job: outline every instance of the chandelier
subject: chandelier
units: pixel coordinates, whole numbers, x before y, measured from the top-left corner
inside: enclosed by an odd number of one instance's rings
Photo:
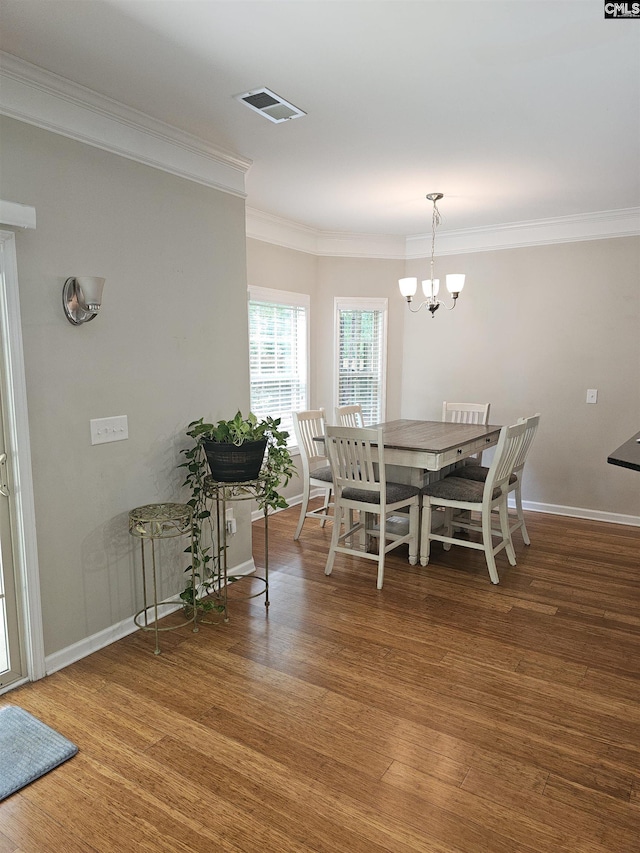
[[[432,234],[430,268],[430,278],[422,281],[422,287],[425,299],[418,307],[412,308],[412,301],[417,289],[417,278],[413,277],[402,278],[398,282],[401,294],[406,298],[409,309],[416,314],[422,307],[426,307],[433,318],[436,310],[442,305],[448,310],[452,310],[455,306],[458,297],[464,286],[465,274],[446,274],[446,286],[453,300],[451,305],[447,305],[438,298],[440,280],[434,278],[435,233],[440,222],[440,214],[436,203],[443,198],[443,193],[430,193],[425,197],[433,203],[432,224]]]

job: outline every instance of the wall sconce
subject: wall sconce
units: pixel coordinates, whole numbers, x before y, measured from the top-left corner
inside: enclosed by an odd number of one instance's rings
[[[101,308],[103,286],[105,282],[105,278],[93,277],[70,277],[65,282],[62,296],[64,312],[69,322],[75,325],[80,325],[93,319]]]

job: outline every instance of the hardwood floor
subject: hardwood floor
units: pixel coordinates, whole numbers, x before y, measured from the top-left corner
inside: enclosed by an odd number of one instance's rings
[[[51,676],[1,697],[0,704],[19,704],[78,744],[79,755],[0,804],[0,853],[90,853],[94,851],[239,851],[277,853],[636,853],[640,834],[640,529],[529,513],[530,549],[516,535],[517,568],[499,554],[500,586],[491,586],[481,552],[434,545],[429,567],[410,567],[402,550],[387,559],[384,590],[376,591],[374,563],[338,556],[331,578],[323,574],[330,532],[309,519],[297,544],[292,538],[299,510],[295,507],[270,519],[271,606],[266,617],[263,598],[232,601],[230,624],[204,625],[197,635],[186,628],[162,636],[163,654],[154,657],[152,635],[134,634]],[[256,560],[262,553],[262,527],[254,524]]]

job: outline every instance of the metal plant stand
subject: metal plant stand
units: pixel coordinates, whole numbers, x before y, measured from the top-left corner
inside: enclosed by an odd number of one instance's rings
[[[129,514],[129,531],[131,535],[140,539],[144,607],[134,615],[135,625],[144,631],[153,631],[155,635],[155,647],[154,654],[160,655],[159,632],[175,630],[182,627],[186,624],[193,623],[193,631],[197,633],[197,608],[193,608],[193,614],[176,625],[159,627],[159,608],[164,605],[182,603],[180,599],[175,597],[162,601],[158,601],[158,591],[155,541],[189,535],[193,553],[193,515],[192,508],[186,504],[172,503],[160,503],[142,506],[131,510]],[[149,602],[147,584],[147,566],[145,556],[145,541],[151,541],[151,565],[150,569],[153,600]],[[193,566],[191,572],[192,590],[195,598],[196,581]],[[152,619],[148,618],[150,610],[153,615]]]
[[[261,585],[259,591],[242,596],[249,599],[265,595],[265,607],[269,608],[268,547],[268,510],[264,508],[264,526],[265,534],[264,557],[264,571],[262,577],[254,572],[248,575],[228,575],[226,512],[227,504],[231,502],[259,499],[263,493],[263,486],[260,480],[232,483],[218,481],[209,476],[205,478],[204,486],[205,494],[215,502],[215,525],[219,559],[219,578],[218,589],[219,599],[225,623],[229,621],[228,610],[228,584],[248,579],[257,580]]]

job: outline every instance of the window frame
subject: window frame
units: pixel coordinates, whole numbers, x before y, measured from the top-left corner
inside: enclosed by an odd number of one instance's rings
[[[309,409],[310,391],[310,368],[311,306],[311,299],[309,294],[264,287],[256,285],[249,285],[247,291],[247,312],[248,328],[250,328],[250,305],[251,301],[269,303],[285,307],[295,307],[304,309],[306,318],[306,343],[304,356],[306,365],[306,374],[305,378],[306,398],[303,409]],[[292,426],[287,444],[289,450],[293,455],[299,452],[294,430]],[[249,357],[249,381],[250,401],[252,386],[251,362]]]
[[[386,418],[386,390],[388,366],[387,361],[388,313],[388,299],[384,297],[334,297],[334,349],[333,388],[334,410],[339,404],[339,391],[340,329],[340,312],[344,310],[378,311],[382,314],[380,353],[380,422],[384,422]]]

